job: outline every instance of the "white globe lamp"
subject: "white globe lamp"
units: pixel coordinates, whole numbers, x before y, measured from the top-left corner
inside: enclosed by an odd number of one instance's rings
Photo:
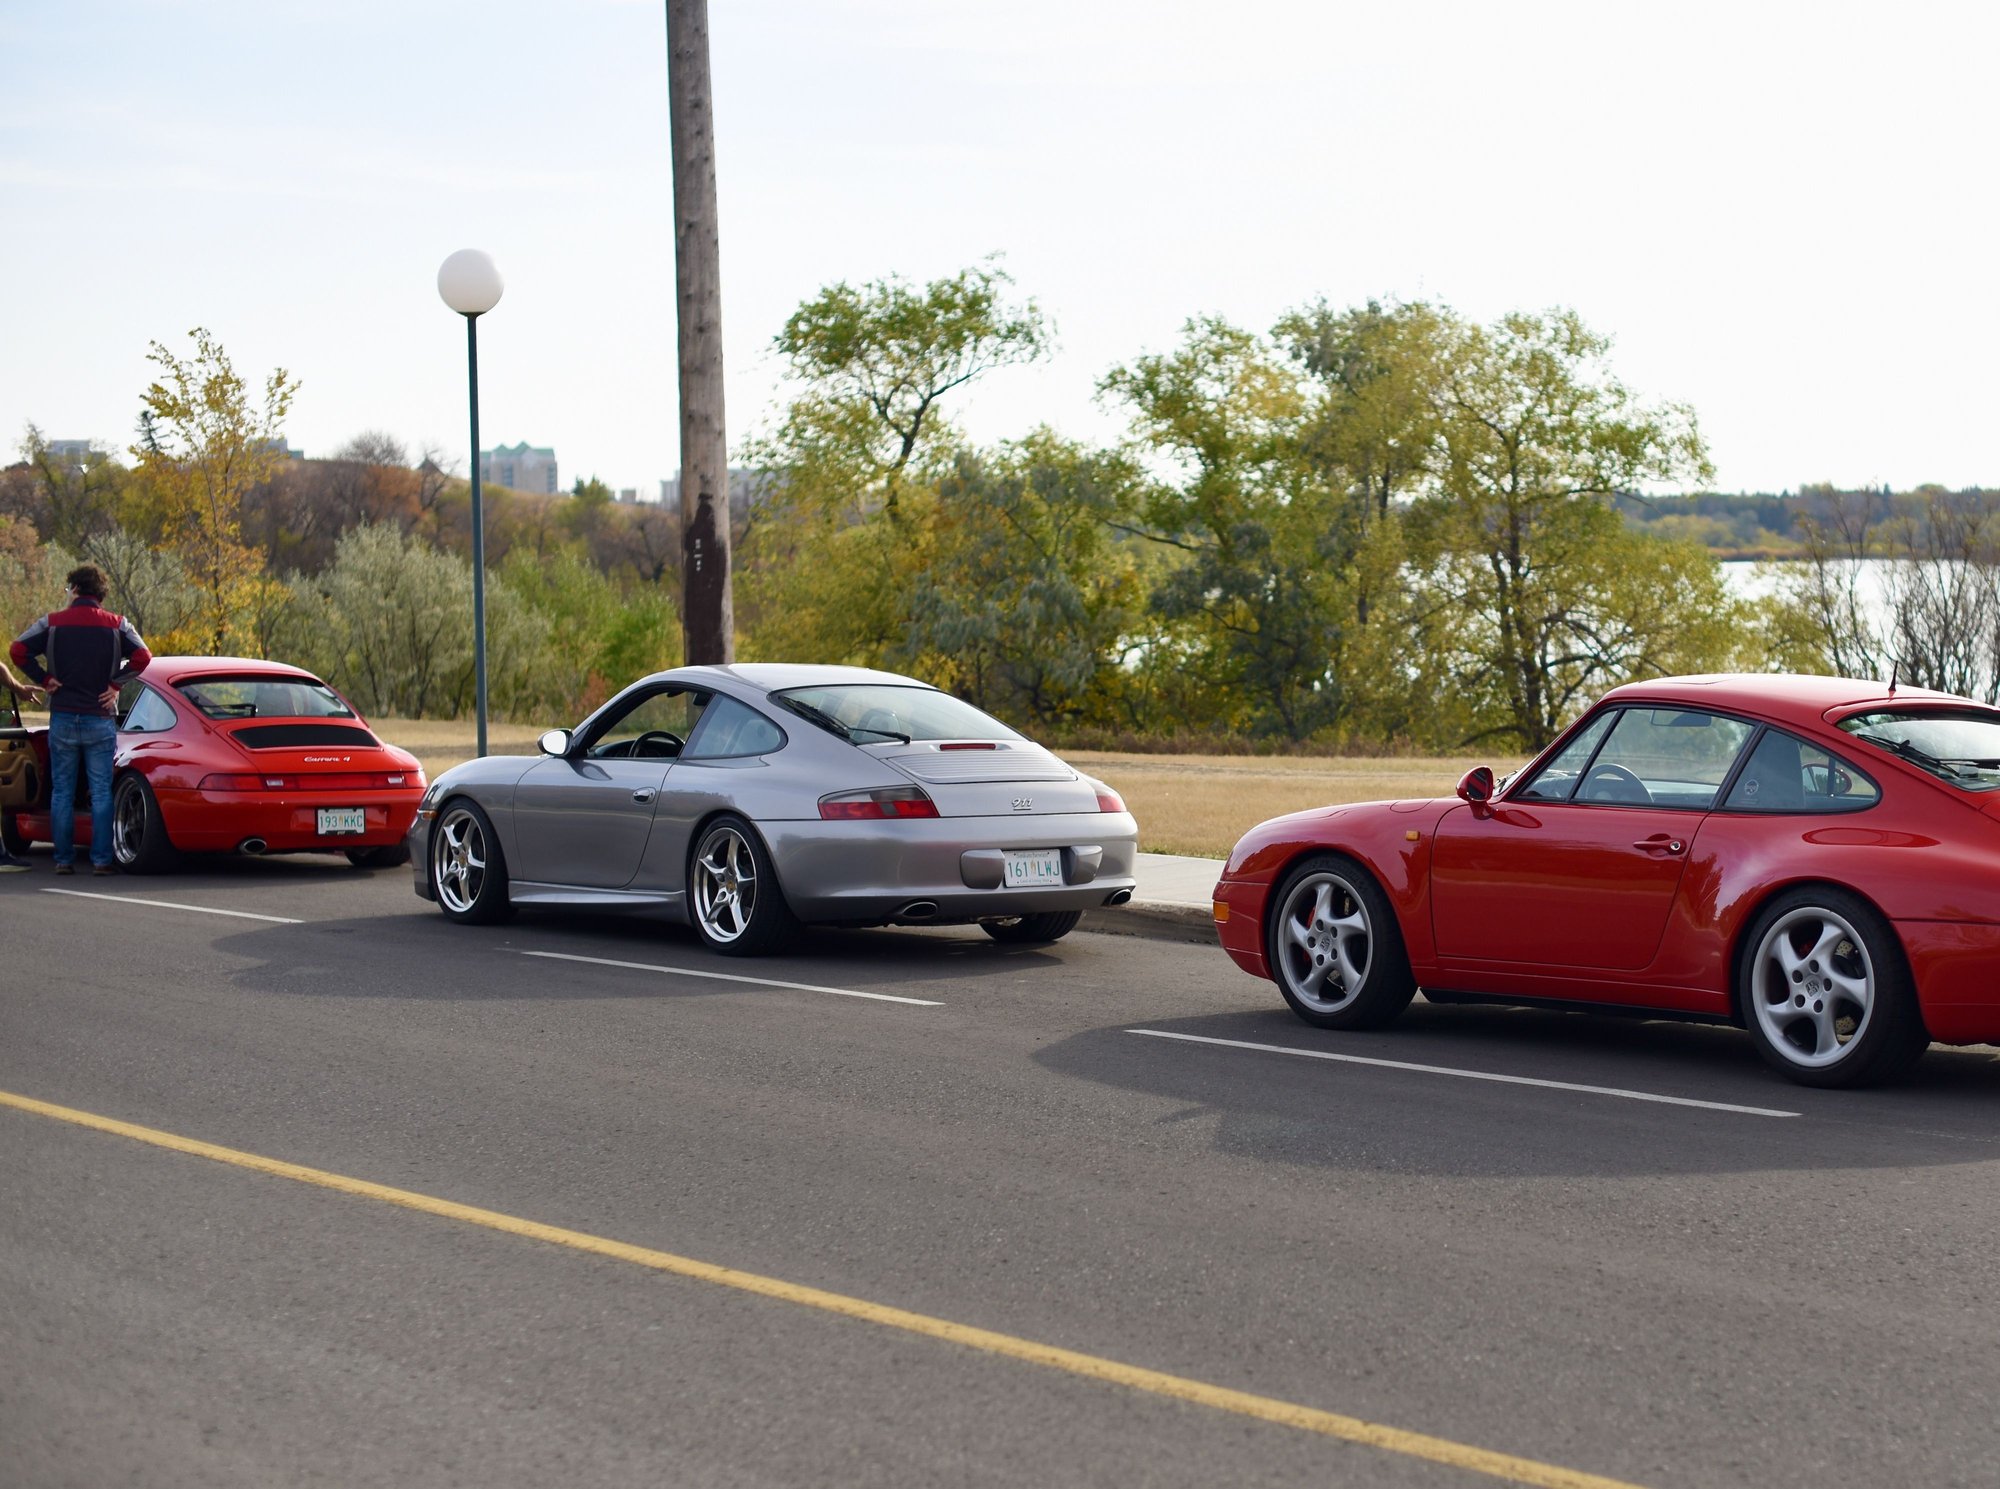
[[[478,249],[463,249],[453,253],[444,260],[438,272],[437,285],[440,296],[451,309],[466,316],[476,316],[489,312],[499,301],[505,288],[502,276],[490,255]]]

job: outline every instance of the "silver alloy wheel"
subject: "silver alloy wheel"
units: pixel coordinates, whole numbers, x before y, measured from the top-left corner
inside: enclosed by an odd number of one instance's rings
[[[757,884],[754,855],[747,841],[734,827],[724,824],[712,830],[704,839],[693,865],[694,909],[706,934],[719,944],[738,940],[748,929],[757,907]]]
[[[485,882],[488,852],[479,820],[468,810],[460,808],[446,815],[439,825],[432,846],[432,876],[434,887],[443,905],[453,913],[462,914],[472,911]]]
[[[1306,1007],[1318,1013],[1334,1013],[1347,1007],[1361,990],[1373,959],[1374,937],[1365,906],[1351,884],[1337,873],[1319,872],[1302,879],[1288,895],[1275,924],[1274,958],[1290,992]]]
[[[114,855],[118,863],[130,867],[137,859],[144,843],[146,809],[143,788],[134,785],[121,788],[115,800],[112,826]]]
[[[1876,1003],[1876,977],[1863,939],[1847,920],[1824,907],[1802,906],[1774,922],[1758,946],[1750,977],[1751,1013],[1769,1044],[1789,1062],[1805,1068],[1821,1068],[1839,1061],[1865,1032]]]

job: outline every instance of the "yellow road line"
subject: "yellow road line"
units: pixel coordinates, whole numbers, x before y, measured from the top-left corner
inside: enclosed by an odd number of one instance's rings
[[[1637,1489],[1624,1482],[1178,1376],[785,1281],[240,1151],[0,1090],[0,1105],[189,1155],[621,1261],[863,1321],[1088,1378],[1541,1489]]]

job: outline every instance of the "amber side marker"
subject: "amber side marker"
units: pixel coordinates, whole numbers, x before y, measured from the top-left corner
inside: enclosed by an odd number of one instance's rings
[[[1226,903],[1218,900],[1212,902],[1212,912],[1215,923],[1220,924],[1226,923],[1230,916],[1230,906]]]

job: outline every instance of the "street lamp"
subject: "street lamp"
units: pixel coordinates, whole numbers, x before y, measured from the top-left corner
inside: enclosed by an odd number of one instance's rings
[[[466,317],[471,439],[471,481],[472,553],[475,639],[475,692],[477,755],[484,758],[488,744],[488,700],[484,590],[483,500],[480,467],[476,333],[477,317],[491,310],[499,301],[505,285],[492,257],[478,249],[462,249],[445,258],[436,277],[440,296],[452,310]]]

